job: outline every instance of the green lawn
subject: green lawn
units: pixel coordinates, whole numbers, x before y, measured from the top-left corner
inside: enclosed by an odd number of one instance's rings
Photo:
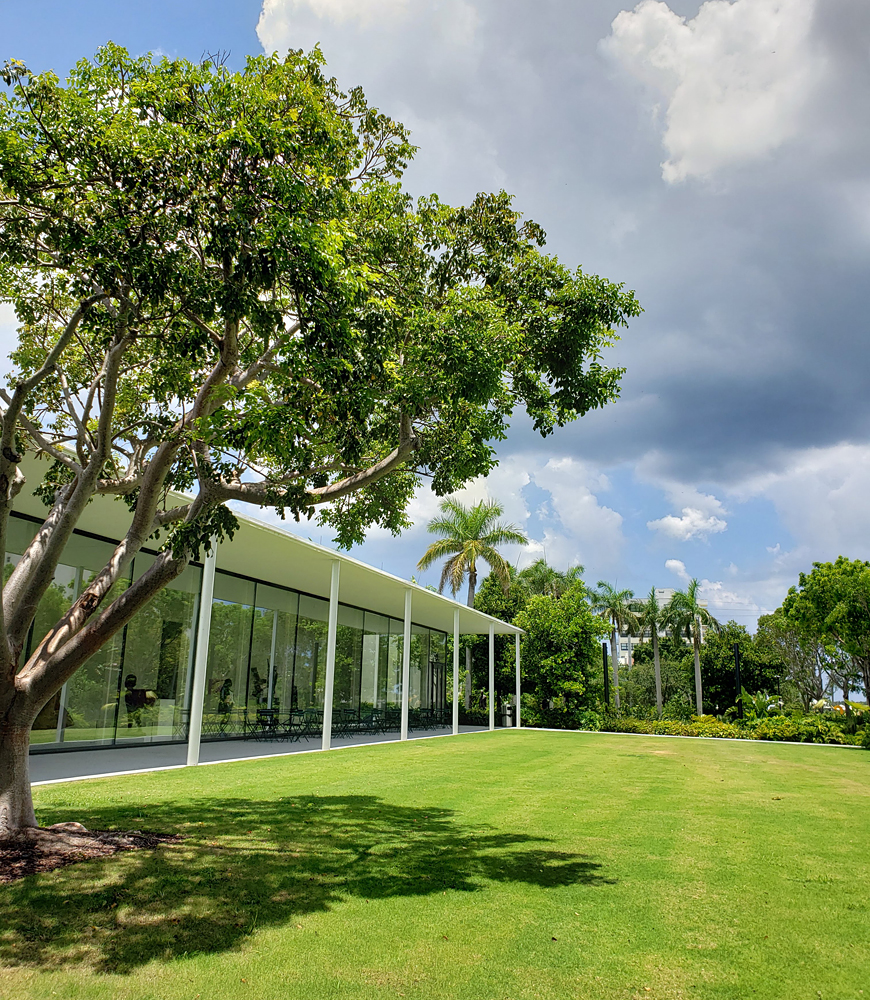
[[[185,842],[153,852],[123,854],[0,887],[0,997],[130,1000],[393,998],[520,1000],[524,998],[774,998],[784,1000],[870,997],[870,752],[827,747],[589,734],[505,731],[38,788],[37,809],[42,823],[76,819],[93,826],[183,833]]]

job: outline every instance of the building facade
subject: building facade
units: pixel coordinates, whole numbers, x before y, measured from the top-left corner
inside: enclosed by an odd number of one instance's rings
[[[427,727],[451,723],[447,709],[453,688],[452,663],[448,663],[448,632],[519,633],[516,628],[345,556],[253,519],[242,518],[234,541],[219,547],[209,574],[194,563],[134,617],[132,621],[81,668],[41,712],[32,732],[33,752],[189,740],[193,719],[195,741],[248,736],[262,719],[305,719],[308,733],[329,720],[378,718],[383,726],[406,733],[409,719]],[[124,528],[123,508],[113,501],[97,497],[66,548],[52,584],[41,602],[25,650],[25,657],[106,562]],[[5,565],[14,565],[43,522],[31,496],[11,518]],[[144,551],[136,557],[128,580],[118,584],[119,590],[141,574],[156,553]]]

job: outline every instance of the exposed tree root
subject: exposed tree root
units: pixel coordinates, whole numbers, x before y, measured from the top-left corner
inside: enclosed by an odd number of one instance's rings
[[[161,844],[177,842],[182,839],[179,835],[144,833],[140,831],[106,831],[88,830],[79,823],[60,823],[47,828],[26,828],[11,838],[0,840],[0,883],[9,883],[33,874],[51,871],[64,866],[125,851],[156,847]]]

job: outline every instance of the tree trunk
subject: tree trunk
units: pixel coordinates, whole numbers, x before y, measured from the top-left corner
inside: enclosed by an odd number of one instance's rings
[[[31,720],[22,720],[16,717],[20,714],[14,705],[0,725],[0,840],[11,837],[25,828],[37,826],[33,807],[29,773],[29,749]]]
[[[696,697],[696,714],[699,716],[703,715],[702,684],[700,662],[700,644],[697,623],[693,631],[693,644]]]
[[[657,630],[654,626],[652,632],[652,637],[654,657],[655,679],[657,714],[660,720],[663,714],[663,705],[661,680],[660,657]]]
[[[870,657],[863,656],[859,658],[861,670],[865,699],[870,705]]]
[[[617,646],[617,631],[614,626],[611,633],[611,652],[615,709],[620,710],[620,699],[619,692]]]

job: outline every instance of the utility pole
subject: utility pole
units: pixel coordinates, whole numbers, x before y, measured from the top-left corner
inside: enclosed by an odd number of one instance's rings
[[[738,711],[738,718],[742,720],[744,716],[744,708],[742,698],[742,690],[740,670],[740,650],[739,645],[736,641],[733,645],[733,651],[735,666],[735,671]]]

